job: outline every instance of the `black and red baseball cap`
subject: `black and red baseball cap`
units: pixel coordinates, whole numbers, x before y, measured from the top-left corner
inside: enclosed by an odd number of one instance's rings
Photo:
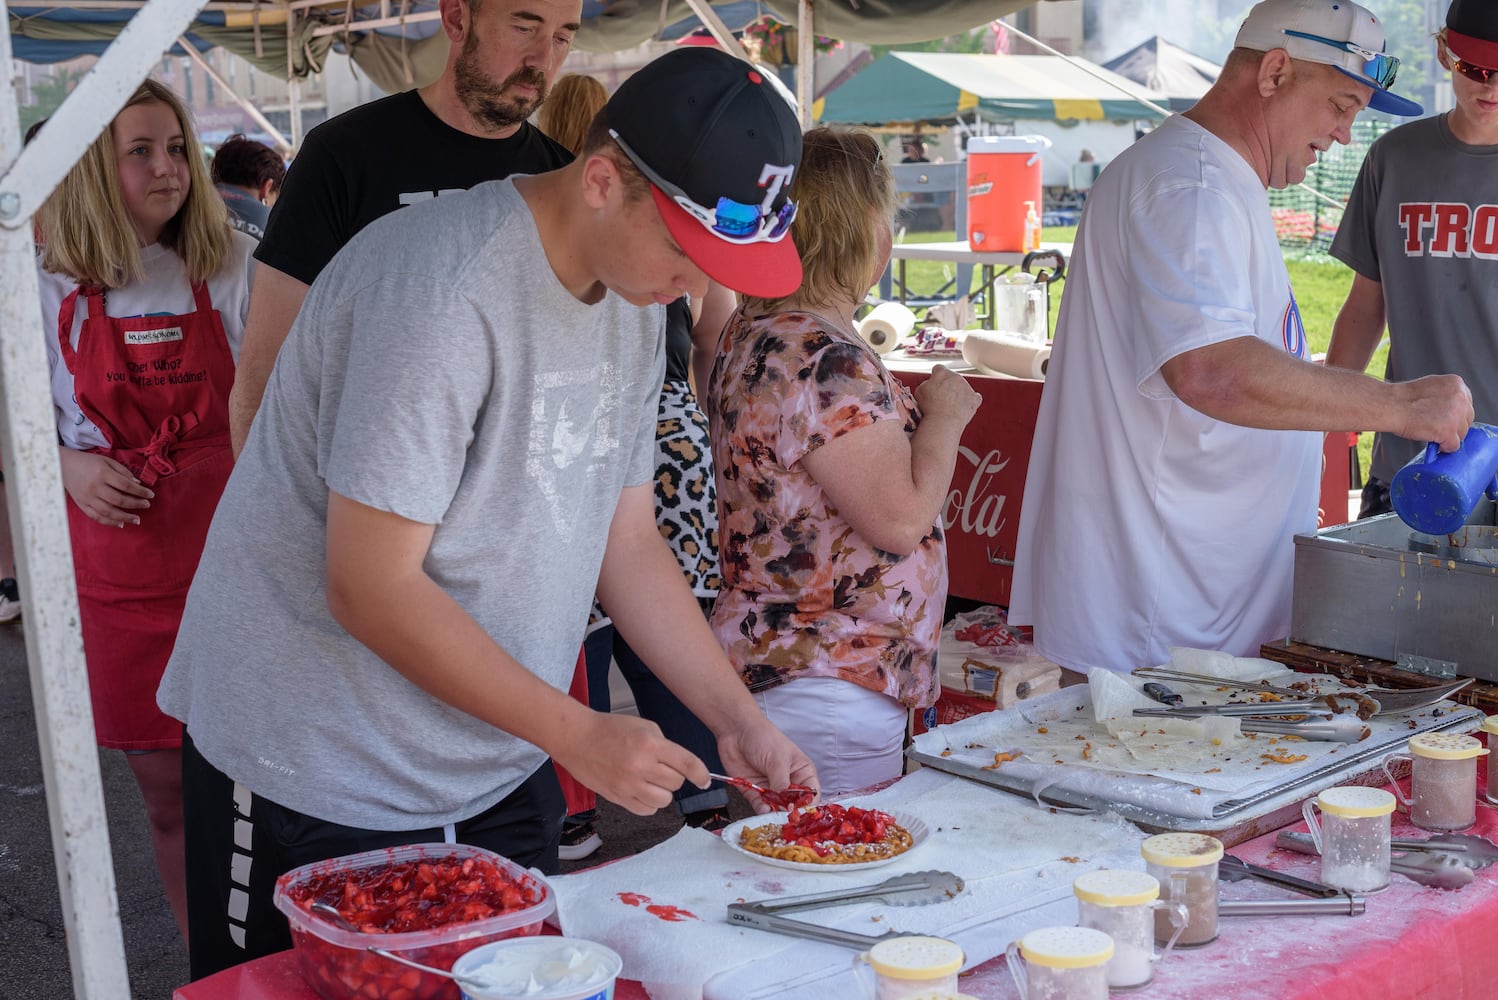
[[[772,298],[788,295],[801,285],[802,266],[789,230],[796,210],[789,196],[790,183],[801,159],[802,141],[797,115],[779,91],[753,66],[717,49],[692,47],[677,49],[650,62],[623,82],[603,109],[613,139],[650,182],[653,199],[670,233],[688,257],[714,281],[751,297]]]
[[[1454,0],[1449,7],[1446,19],[1446,43],[1448,50],[1464,63],[1488,69],[1498,69],[1498,4],[1491,0]]]

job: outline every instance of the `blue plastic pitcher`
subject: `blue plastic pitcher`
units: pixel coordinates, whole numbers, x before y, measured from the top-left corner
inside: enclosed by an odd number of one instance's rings
[[[1417,531],[1435,535],[1453,533],[1463,527],[1485,493],[1491,499],[1498,501],[1498,427],[1474,422],[1457,451],[1442,454],[1434,442],[1395,474],[1391,487],[1391,500],[1394,509],[1406,524]]]

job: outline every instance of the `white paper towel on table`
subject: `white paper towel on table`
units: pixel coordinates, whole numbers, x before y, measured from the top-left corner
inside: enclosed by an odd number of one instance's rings
[[[855,324],[858,334],[879,353],[884,354],[894,349],[900,340],[910,335],[915,326],[916,318],[913,312],[898,302],[886,302],[878,305],[861,321]]]
[[[794,918],[876,936],[891,928],[944,935],[963,945],[970,966],[997,955],[1020,932],[1050,923],[1074,923],[1071,881],[1083,871],[1103,867],[1142,867],[1138,847],[1144,834],[1117,818],[1053,814],[1015,796],[925,768],[877,794],[844,801],[909,812],[925,819],[932,837],[895,864],[861,871],[823,874],[782,869],[752,860],[699,830],[686,829],[668,841],[629,860],[554,879],[563,933],[604,943],[624,956],[624,977],[644,981],[653,998],[824,1000],[859,995],[848,949],[730,925],[725,918],[728,903],[871,885],[902,872],[945,868],[965,879],[967,889],[954,900],[926,907],[891,908],[877,902],[798,912]],[[669,922],[625,901],[630,893],[649,898],[654,905],[684,909],[698,918]]]
[[[1049,346],[1039,344],[1014,334],[972,329],[965,334],[962,346],[963,358],[981,371],[990,374],[1001,374],[1030,379],[1044,379],[1047,370],[1051,351]]]

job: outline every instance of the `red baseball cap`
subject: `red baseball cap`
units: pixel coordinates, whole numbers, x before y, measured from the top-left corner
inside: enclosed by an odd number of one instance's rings
[[[1498,5],[1489,0],[1455,0],[1449,7],[1446,19],[1446,46],[1461,62],[1488,69],[1498,69]]]

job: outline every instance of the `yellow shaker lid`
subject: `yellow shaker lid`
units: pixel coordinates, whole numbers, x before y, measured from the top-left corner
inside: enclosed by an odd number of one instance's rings
[[[1391,814],[1395,806],[1395,797],[1385,789],[1356,786],[1340,786],[1324,790],[1318,794],[1317,801],[1323,813],[1349,819],[1376,817]]]
[[[1488,715],[1484,720],[1480,727],[1484,732],[1493,733],[1498,733],[1498,715]]]
[[[1224,846],[1218,839],[1204,834],[1175,832],[1159,834],[1148,838],[1141,845],[1142,856],[1148,862],[1166,867],[1195,867],[1220,861],[1224,853]]]
[[[925,936],[905,936],[879,941],[867,952],[867,962],[878,975],[896,979],[913,980],[932,979],[957,973],[965,960],[963,950],[953,942],[942,938]]]
[[[1096,929],[1080,927],[1048,927],[1029,932],[1022,937],[1019,944],[1020,953],[1027,962],[1045,967],[1063,969],[1088,968],[1106,963],[1114,955],[1114,942],[1109,935]]]
[[[1078,899],[1096,905],[1111,907],[1132,906],[1151,902],[1159,897],[1160,889],[1159,880],[1145,872],[1103,869],[1085,873],[1074,880],[1074,893]]]
[[[1430,759],[1459,760],[1485,755],[1489,752],[1478,738],[1469,735],[1446,733],[1424,733],[1410,738],[1409,749],[1412,754]]]

